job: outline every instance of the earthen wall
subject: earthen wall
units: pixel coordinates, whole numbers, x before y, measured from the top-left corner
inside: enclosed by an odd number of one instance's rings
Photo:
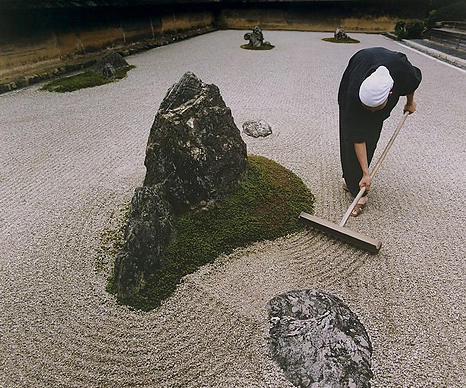
[[[121,49],[137,43],[164,38],[175,40],[174,35],[186,32],[188,37],[217,29],[251,29],[255,24],[266,30],[333,31],[337,28],[342,28],[349,32],[360,32],[377,33],[392,31],[397,20],[409,18],[423,18],[426,9],[421,1],[407,0],[401,5],[400,1],[387,1],[383,7],[380,2],[343,1],[313,2],[244,2],[240,3],[224,2],[135,7],[107,7],[13,10],[0,10],[0,82],[33,72],[36,67],[58,67],[67,61],[78,60],[99,52],[107,48]]]

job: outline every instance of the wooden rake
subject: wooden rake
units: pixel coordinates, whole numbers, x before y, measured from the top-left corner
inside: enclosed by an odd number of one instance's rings
[[[351,245],[358,247],[371,253],[378,253],[382,245],[381,241],[351,230],[345,226],[346,223],[352,211],[355,207],[361,197],[365,194],[366,188],[363,186],[352,202],[339,224],[336,224],[309,214],[305,212],[301,212],[299,218],[305,221],[315,228],[340,239]],[[405,112],[397,127],[379,159],[374,167],[370,176],[372,181],[400,131],[409,113],[410,112]]]

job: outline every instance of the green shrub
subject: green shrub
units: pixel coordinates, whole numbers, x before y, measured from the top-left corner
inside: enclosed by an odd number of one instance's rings
[[[360,41],[349,37],[342,39],[337,39],[333,37],[329,38],[323,38],[321,39],[328,42],[337,43],[360,43]]]
[[[52,92],[70,92],[85,88],[98,86],[119,80],[126,77],[128,71],[136,66],[128,66],[115,69],[116,71],[115,77],[107,77],[102,74],[90,69],[84,72],[68,77],[57,79],[49,82],[40,89]]]
[[[431,0],[430,12],[428,19],[432,19],[434,21],[466,21],[466,0]]]
[[[297,219],[301,211],[313,212],[314,196],[295,174],[276,163],[263,157],[250,155],[248,159],[248,175],[235,192],[212,210],[187,213],[177,217],[173,221],[176,232],[176,238],[163,253],[161,268],[156,270],[138,296],[130,300],[120,300],[119,302],[144,310],[149,310],[156,307],[173,292],[184,276],[195,271],[203,265],[212,262],[222,253],[231,253],[235,248],[245,246],[254,242],[277,238],[300,230],[302,226]],[[111,283],[107,290],[112,290]]]
[[[399,40],[404,39],[407,37],[406,26],[406,22],[402,20],[398,21],[397,21],[395,25],[395,33]]]
[[[415,20],[408,22],[401,20],[396,22],[395,27],[395,33],[398,39],[412,39],[421,38],[425,30],[425,25],[423,21],[419,20]]]
[[[270,50],[274,48],[276,46],[269,44],[263,44],[262,46],[256,47],[251,46],[248,44],[244,44],[240,46],[242,49],[253,50]]]

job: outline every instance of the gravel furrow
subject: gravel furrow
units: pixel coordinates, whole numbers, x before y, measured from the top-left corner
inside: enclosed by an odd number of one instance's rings
[[[124,81],[62,95],[39,91],[39,85],[0,95],[0,388],[32,387],[255,387],[292,388],[277,365],[267,356],[267,302],[279,293],[311,287],[340,296],[360,318],[373,341],[373,388],[436,387],[463,388],[466,384],[466,238],[465,234],[466,182],[465,166],[466,154],[466,73],[378,35],[351,34],[362,43],[355,45],[337,45],[321,41],[325,33],[264,31],[265,38],[277,47],[265,53],[239,49],[245,31],[218,31],[126,58],[135,67]],[[221,257],[185,278],[172,297],[156,310],[144,314],[119,305],[105,290],[107,265],[98,270],[101,232],[116,227],[118,210],[127,203],[145,176],[144,158],[146,142],[156,112],[169,87],[190,70],[205,82],[217,84],[240,129],[246,120],[265,119],[273,128],[272,136],[260,140],[244,136],[249,153],[262,155],[277,161],[300,176],[316,195],[315,214],[338,223],[352,199],[341,190],[338,148],[338,123],[336,95],[340,78],[350,56],[359,49],[380,45],[406,54],[423,72],[423,81],[416,95],[419,110],[408,119],[374,182],[369,205],[360,218],[348,220],[348,227],[383,241],[382,251],[375,257],[315,231],[305,231],[271,242],[262,242]],[[401,102],[385,125],[379,149],[385,145],[401,116]]]

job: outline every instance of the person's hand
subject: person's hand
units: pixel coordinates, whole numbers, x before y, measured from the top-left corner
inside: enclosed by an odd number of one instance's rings
[[[370,190],[371,183],[371,179],[370,175],[366,174],[365,173],[359,183],[359,185],[360,189],[365,186],[366,192]]]
[[[408,111],[410,115],[411,114],[414,113],[416,109],[416,104],[413,100],[412,102],[407,102],[404,108],[403,114],[404,113]]]

